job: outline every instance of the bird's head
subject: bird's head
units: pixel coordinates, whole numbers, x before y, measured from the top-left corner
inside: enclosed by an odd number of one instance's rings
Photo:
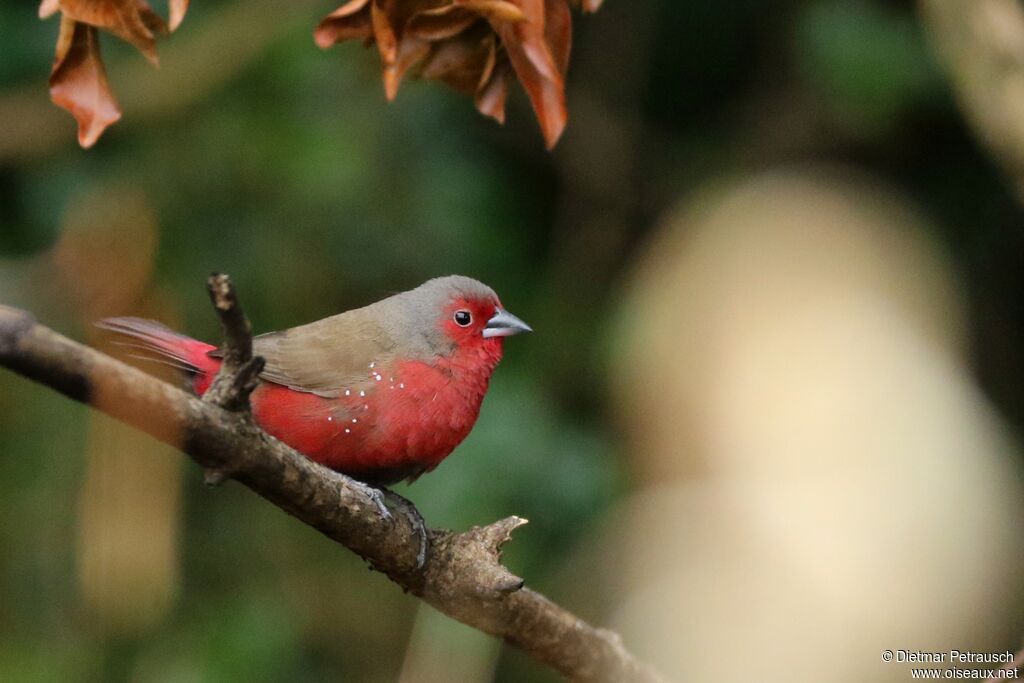
[[[500,354],[503,338],[532,330],[526,323],[503,308],[497,295],[491,288],[476,280],[462,276],[447,276],[430,280],[409,293],[421,316],[425,314],[424,328],[434,347],[439,350],[445,347],[451,350],[491,349]]]

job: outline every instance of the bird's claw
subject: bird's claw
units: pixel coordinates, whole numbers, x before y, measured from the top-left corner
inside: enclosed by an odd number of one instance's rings
[[[369,485],[358,482],[362,487],[364,492],[375,504],[382,518],[389,521],[392,517],[391,513],[386,504],[385,494],[382,490]]]
[[[395,507],[401,510],[412,526],[415,534],[419,537],[420,543],[418,552],[416,569],[420,570],[425,566],[429,544],[429,537],[425,521],[413,503],[404,497],[386,488],[381,488],[379,492],[382,492],[385,497],[389,496],[396,500]]]
[[[429,543],[429,538],[425,521],[413,503],[402,496],[384,487],[378,488],[357,481],[366,494],[375,504],[382,518],[389,521],[394,518],[387,504],[388,497],[392,498],[393,506],[402,512],[409,521],[420,541],[416,569],[419,570],[423,568],[426,562]]]

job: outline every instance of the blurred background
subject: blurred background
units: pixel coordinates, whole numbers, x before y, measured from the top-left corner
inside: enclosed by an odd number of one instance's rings
[[[531,520],[507,548],[506,563],[533,586],[589,620],[621,630],[629,647],[676,680],[903,681],[909,665],[881,663],[881,650],[1016,649],[1024,632],[1022,457],[1018,437],[1024,424],[1024,11],[1017,0],[845,0],[775,1],[608,0],[598,14],[578,19],[569,83],[570,127],[548,155],[524,97],[517,92],[504,128],[476,115],[469,101],[434,83],[408,82],[393,105],[384,104],[377,55],[356,45],[316,50],[310,31],[332,3],[212,0],[194,4],[181,30],[160,45],[161,69],[104,34],[102,50],[125,117],[88,153],[77,148],[73,119],[49,103],[46,83],[58,26],[22,2],[0,6],[0,302],[29,308],[45,323],[77,339],[99,344],[90,322],[105,315],[147,315],[211,341],[219,334],[203,286],[211,270],[231,273],[258,332],[308,322],[452,272],[480,277],[538,332],[510,342],[474,432],[436,472],[398,491],[416,501],[431,525],[461,529],[515,513]],[[424,608],[349,554],[235,484],[207,491],[198,470],[175,451],[9,373],[0,372],[0,681],[551,681],[557,678],[512,649]]]

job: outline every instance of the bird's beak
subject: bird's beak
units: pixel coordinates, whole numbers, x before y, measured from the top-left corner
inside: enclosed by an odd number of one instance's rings
[[[482,333],[483,338],[511,336],[525,332],[533,332],[532,328],[519,318],[501,308],[497,308],[495,314],[488,320],[487,324]]]

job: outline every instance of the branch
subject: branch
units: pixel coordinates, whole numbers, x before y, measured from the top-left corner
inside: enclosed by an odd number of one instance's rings
[[[258,384],[265,361],[261,358],[252,356],[252,337],[250,324],[237,298],[234,288],[227,275],[214,273],[209,277],[207,286],[211,301],[221,321],[225,338],[222,366],[210,387],[202,398],[206,401],[231,411],[249,413],[249,397]]]
[[[204,401],[231,411],[247,414],[251,411],[249,399],[259,382],[259,376],[265,365],[264,358],[252,356],[252,339],[250,323],[244,313],[228,275],[213,273],[208,279],[207,288],[213,305],[221,321],[225,339],[222,364],[213,382],[203,397]],[[208,487],[220,486],[231,475],[230,470],[207,468],[204,473],[204,480]]]
[[[203,400],[42,326],[26,312],[0,305],[0,365],[54,389],[181,449],[206,471],[233,478],[293,516],[359,555],[372,567],[448,616],[509,642],[573,681],[662,682],[658,674],[633,658],[616,633],[594,627],[530,589],[501,564],[501,548],[526,520],[515,516],[461,533],[437,529],[428,530],[431,551],[422,567],[418,568],[419,539],[406,515],[381,516],[373,488],[320,466],[258,429],[247,410],[251,374],[255,371],[248,328],[227,278],[211,277],[211,294],[229,337],[224,366],[217,379],[222,392],[217,400]],[[233,369],[228,369],[227,355],[233,355]]]

